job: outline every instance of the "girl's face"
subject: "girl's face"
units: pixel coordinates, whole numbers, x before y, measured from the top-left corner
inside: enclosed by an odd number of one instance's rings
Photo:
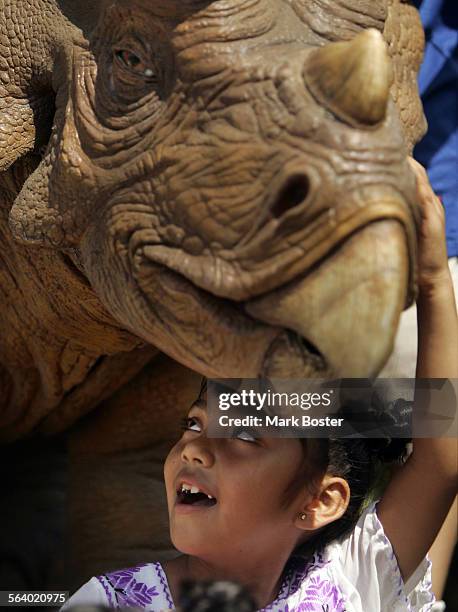
[[[294,522],[303,504],[306,495],[304,491],[285,508],[285,492],[303,462],[303,447],[299,440],[275,438],[256,439],[241,431],[238,438],[211,439],[206,436],[207,416],[204,401],[198,400],[189,413],[185,431],[166,459],[165,474],[171,536],[174,546],[183,553],[210,560],[216,556],[228,562],[246,552],[256,559],[256,551],[277,546],[289,547],[289,553],[294,547],[300,534]]]

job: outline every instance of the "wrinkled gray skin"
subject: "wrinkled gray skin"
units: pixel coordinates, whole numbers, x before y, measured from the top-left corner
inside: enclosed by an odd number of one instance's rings
[[[176,417],[187,407],[198,387],[199,375],[240,377],[367,376],[376,374],[389,356],[400,312],[415,290],[415,183],[405,157],[425,128],[415,80],[424,41],[415,9],[397,0],[219,0],[141,0],[74,3],[66,0],[0,0],[0,244],[0,438],[9,442],[37,429],[47,433],[63,432],[88,413],[70,432],[69,543],[73,585],[96,572],[151,558],[166,544],[165,518],[160,509],[160,465],[165,443],[174,436]]]

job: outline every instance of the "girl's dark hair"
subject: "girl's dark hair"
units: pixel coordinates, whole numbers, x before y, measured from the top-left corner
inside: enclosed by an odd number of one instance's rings
[[[297,474],[288,492],[297,491],[299,487],[304,485],[304,476],[312,482],[319,480],[326,474],[341,477],[348,482],[350,489],[350,500],[347,510],[341,518],[329,524],[296,549],[295,554],[302,553],[309,555],[333,540],[343,536],[353,528],[366,504],[380,495],[384,482],[389,476],[389,464],[400,463],[406,459],[410,438],[400,436],[409,435],[412,404],[401,399],[386,405],[375,393],[370,406],[349,402],[339,410],[339,416],[349,421],[364,414],[367,428],[373,431],[376,424],[378,438],[364,437],[364,422],[359,438],[333,438],[303,439],[306,473]],[[361,427],[360,419],[357,426]]]

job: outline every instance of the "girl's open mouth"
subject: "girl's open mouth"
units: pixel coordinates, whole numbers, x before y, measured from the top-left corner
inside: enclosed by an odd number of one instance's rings
[[[200,490],[197,486],[184,483],[183,482],[177,492],[177,504],[182,505],[186,505],[210,507],[216,505],[217,501],[214,497]]]

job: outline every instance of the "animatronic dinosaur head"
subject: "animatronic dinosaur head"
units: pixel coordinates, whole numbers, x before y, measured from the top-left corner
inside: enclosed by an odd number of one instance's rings
[[[25,184],[10,213],[10,226],[17,239],[65,251],[114,317],[135,334],[190,367],[210,376],[371,376],[379,370],[389,354],[401,310],[411,298],[415,287],[415,181],[405,159],[410,146],[425,129],[414,78],[421,54],[422,35],[415,9],[396,0],[166,0],[117,0],[96,5],[97,26],[87,29],[88,8],[66,8],[63,0],[59,3],[73,23],[84,22],[85,38],[62,17],[48,24],[59,34],[53,41],[48,29],[42,51],[52,57],[52,88],[56,95],[52,135],[41,163]],[[29,90],[28,95],[36,100],[41,92]],[[49,12],[49,1],[40,10]]]

